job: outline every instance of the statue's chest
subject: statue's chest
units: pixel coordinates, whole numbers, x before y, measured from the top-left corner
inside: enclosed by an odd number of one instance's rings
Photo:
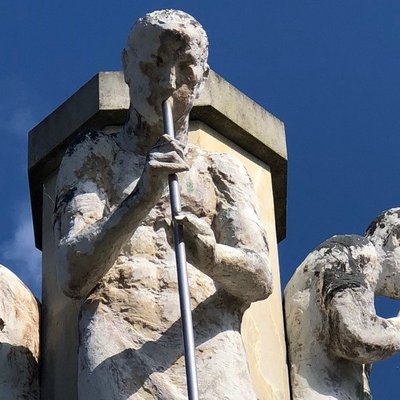
[[[206,160],[201,156],[195,157],[189,153],[188,160],[190,167],[189,171],[178,174],[182,207],[183,211],[187,211],[192,212],[200,217],[206,217],[211,221],[214,216],[217,202],[215,188],[208,167]],[[135,188],[142,173],[145,162],[145,157],[141,157],[135,156],[121,152],[121,154],[116,154],[112,163],[112,170],[109,194],[110,206],[111,210],[118,206]],[[158,203],[150,214],[157,214],[157,219],[166,217],[169,217],[169,196],[168,187],[166,187],[163,195]]]
[[[216,212],[217,202],[217,195],[211,174],[209,173],[207,163],[204,157],[200,156],[194,158],[189,155],[187,161],[190,167],[188,171],[178,174],[179,188],[179,192],[181,203],[182,211],[192,213],[199,217],[204,218],[211,224]],[[170,203],[168,186],[166,187],[163,195],[159,202],[151,212],[151,216],[156,214],[163,219],[165,217],[170,218]]]
[[[189,211],[200,217],[206,217],[212,219],[216,211],[217,198],[214,184],[206,166],[197,160],[197,161],[191,164],[190,170],[184,173],[179,175],[180,183],[180,190],[182,207],[183,211]]]

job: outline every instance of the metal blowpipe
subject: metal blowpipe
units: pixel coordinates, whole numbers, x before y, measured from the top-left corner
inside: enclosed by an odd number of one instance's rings
[[[188,282],[186,261],[185,246],[183,239],[183,226],[177,222],[175,218],[181,210],[181,204],[178,178],[176,174],[169,174],[169,186],[174,242],[178,281],[179,296],[181,316],[185,362],[188,396],[188,400],[198,400],[197,374],[195,360],[195,349],[193,327],[190,302],[189,286]],[[171,104],[168,99],[162,103],[163,120],[165,133],[174,138],[175,136]]]

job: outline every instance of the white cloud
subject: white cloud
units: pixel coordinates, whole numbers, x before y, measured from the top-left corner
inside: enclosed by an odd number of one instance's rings
[[[12,75],[5,78],[0,79],[0,90],[2,94],[2,104],[0,104],[0,117],[3,122],[3,131],[15,138],[26,138],[27,132],[37,124],[38,120],[37,115],[42,103],[41,99],[35,94],[31,90],[27,82],[23,82],[21,78]]]
[[[12,232],[10,239],[0,245],[0,253],[1,257],[0,262],[13,271],[33,292],[36,296],[40,298],[41,286],[41,252],[35,248],[31,214],[26,210],[30,210],[26,204],[24,207],[20,207],[21,212],[17,214],[18,216],[15,222],[15,226]]]
[[[7,239],[0,243],[0,262],[14,272],[33,292],[39,298],[41,291],[41,253],[35,248],[31,216],[28,201],[15,205],[16,199],[27,198],[26,173],[27,133],[38,121],[39,110],[42,103],[39,95],[32,90],[29,83],[17,76],[11,75],[0,78],[0,119],[2,123],[3,149],[4,158],[0,160],[0,165],[3,170],[4,180],[3,185],[9,188],[8,196],[3,196],[0,200],[0,209],[4,211],[0,215],[0,228],[3,234],[7,226]],[[9,214],[12,209],[13,217],[10,224]],[[10,169],[10,162],[14,165]]]
[[[5,129],[11,134],[26,137],[28,131],[34,126],[36,121],[35,119],[33,110],[28,105],[19,109],[11,109],[8,115],[8,119],[2,116],[1,120],[5,121]]]

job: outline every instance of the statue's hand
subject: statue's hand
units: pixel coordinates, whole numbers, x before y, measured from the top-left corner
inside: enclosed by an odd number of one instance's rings
[[[168,175],[171,174],[187,171],[189,167],[186,162],[184,153],[185,145],[168,135],[164,134],[158,140],[148,153],[143,175],[143,179],[146,179],[145,186],[149,185],[152,190],[159,188],[161,183],[163,188]]]
[[[206,273],[210,271],[216,262],[215,257],[216,241],[214,233],[209,224],[204,220],[190,213],[185,213],[182,212],[176,217],[176,221],[183,226],[183,233],[188,260],[195,266]]]

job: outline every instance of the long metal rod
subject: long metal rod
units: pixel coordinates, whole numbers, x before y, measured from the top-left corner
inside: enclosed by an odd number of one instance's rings
[[[197,376],[195,360],[195,348],[193,328],[190,300],[189,286],[187,272],[186,257],[182,225],[176,222],[175,218],[181,210],[181,205],[178,179],[176,173],[169,175],[169,185],[171,209],[172,214],[173,232],[178,281],[179,296],[181,315],[184,350],[187,383],[188,397],[189,400],[198,400],[198,391]],[[162,105],[164,128],[165,133],[175,138],[171,105],[167,99]]]

